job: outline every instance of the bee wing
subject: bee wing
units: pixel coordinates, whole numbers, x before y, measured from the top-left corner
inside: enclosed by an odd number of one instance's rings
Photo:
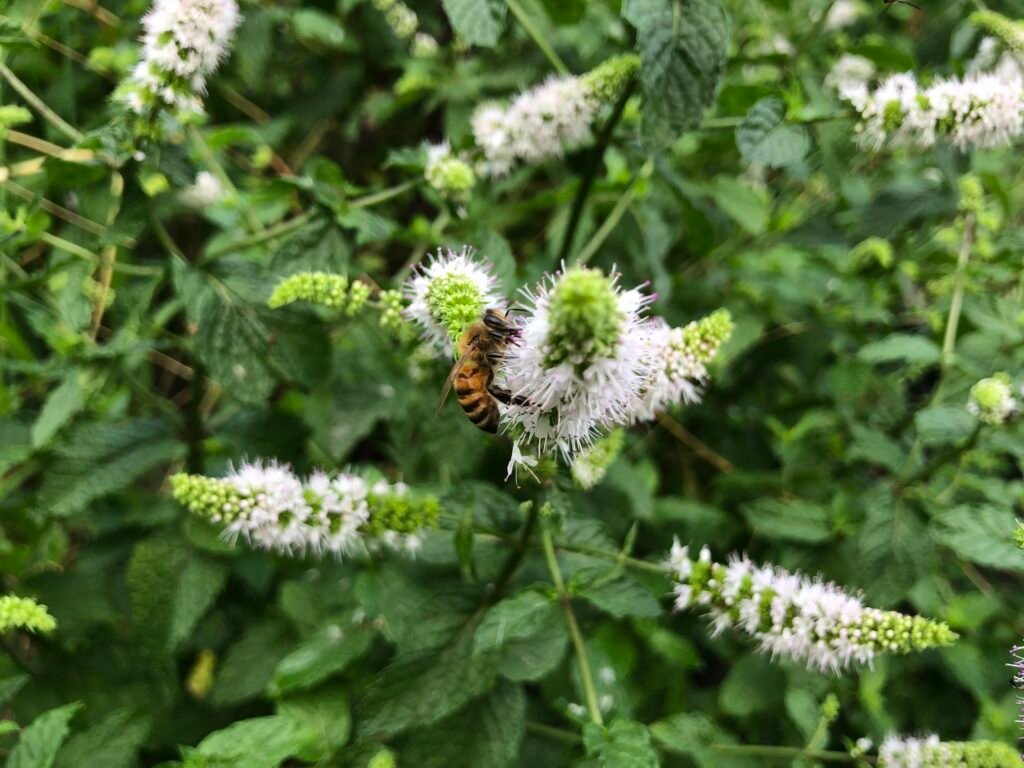
[[[468,353],[461,356],[459,360],[455,363],[446,379],[445,383],[442,390],[435,414],[435,418],[438,415],[452,389],[456,376],[461,369],[470,358],[470,354]]]

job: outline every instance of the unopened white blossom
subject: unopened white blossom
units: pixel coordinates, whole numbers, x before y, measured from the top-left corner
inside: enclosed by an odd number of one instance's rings
[[[507,352],[502,369],[509,390],[524,404],[511,406],[505,413],[505,423],[545,454],[557,449],[568,460],[615,425],[626,423],[636,410],[647,378],[646,336],[648,322],[642,314],[650,299],[638,289],[624,291],[619,288],[616,275],[608,276],[595,269],[575,267],[547,278],[532,291],[525,291],[526,307],[517,341]]]
[[[825,30],[834,31],[842,29],[851,25],[863,14],[864,10],[858,0],[837,0],[832,5],[827,14],[824,21]]]
[[[487,308],[504,308],[505,302],[498,289],[497,282],[489,267],[475,257],[474,249],[465,246],[459,251],[439,249],[436,255],[429,262],[419,266],[416,272],[405,284],[404,291],[409,303],[402,314],[419,327],[427,341],[438,351],[450,355],[453,350],[453,343],[471,322],[479,319]]]
[[[1010,377],[1003,372],[979,381],[971,388],[967,405],[968,411],[977,417],[982,422],[993,425],[1001,425],[1015,415],[1019,407],[1018,401],[1014,396]]]
[[[860,138],[862,146],[871,149],[889,147],[931,148],[943,137],[959,149],[989,149],[1009,146],[1024,130],[1024,83],[1017,77],[1006,78],[995,74],[981,74],[939,79],[927,88],[921,87],[912,73],[891,75],[874,90],[849,90],[843,95],[861,115]]]
[[[839,672],[850,667],[868,664],[880,653],[906,653],[949,644],[957,637],[945,624],[903,614],[866,607],[859,597],[853,596],[834,584],[792,573],[771,565],[757,566],[745,556],[733,556],[727,564],[714,563],[708,548],[702,548],[696,560],[690,557],[689,548],[674,541],[668,563],[676,582],[674,588],[676,610],[694,609],[709,615],[715,634],[733,628],[758,640],[761,650],[776,658],[785,658],[821,672]]]
[[[196,176],[194,183],[182,191],[181,196],[183,202],[192,207],[202,209],[215,205],[224,199],[225,193],[223,185],[215,175],[207,171],[201,171]]]
[[[120,98],[135,112],[142,115],[164,107],[184,113],[198,113],[202,111],[202,99],[206,91],[206,80],[216,69],[228,52],[234,32],[240,20],[236,0],[156,0],[143,19],[142,55],[127,83],[119,90]]]
[[[919,737],[889,735],[880,746],[877,762],[878,768],[1018,768],[1021,764],[1021,758],[1014,748],[1007,744],[992,741],[944,742],[934,735]]]
[[[431,187],[447,198],[458,200],[465,200],[476,183],[476,177],[472,165],[462,156],[453,153],[447,141],[436,145],[428,145],[426,149],[426,161],[424,171],[424,178]]]
[[[840,98],[855,103],[863,103],[868,94],[868,84],[875,74],[875,65],[868,58],[853,54],[844,54],[838,58],[827,76],[824,82],[827,87],[835,91]]]
[[[245,462],[221,479],[180,473],[172,478],[173,495],[193,513],[223,527],[223,536],[232,543],[242,541],[251,547],[286,554],[342,555],[383,546],[410,553],[419,548],[421,528],[432,526],[439,510],[433,497],[412,497],[402,483],[392,485],[382,481],[371,483],[361,476],[349,473],[329,474],[317,471],[304,480],[287,465],[270,462]]]

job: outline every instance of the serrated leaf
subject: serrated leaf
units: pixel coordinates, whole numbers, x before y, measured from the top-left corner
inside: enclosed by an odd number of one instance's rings
[[[621,14],[636,28],[642,63],[641,78],[644,96],[644,132],[657,146],[673,142],[681,132],[694,128],[698,123],[705,108],[712,102],[725,66],[731,27],[727,12],[719,0],[624,0]]]
[[[829,510],[821,505],[801,500],[787,500],[764,498],[745,506],[742,511],[752,529],[760,535],[770,539],[808,543],[817,543],[828,540],[832,535]]]
[[[137,754],[151,728],[150,718],[128,709],[120,709],[108,714],[85,730],[72,736],[61,749],[56,760],[56,768],[76,768],[87,765],[103,766],[103,768],[130,768],[136,764]]]
[[[984,505],[963,505],[941,512],[934,518],[932,531],[935,540],[949,548],[965,559],[986,566],[1018,571],[1024,570],[1024,552],[1015,545],[1012,536],[1017,524],[1013,510]]]
[[[928,364],[938,362],[941,355],[940,349],[934,341],[922,336],[903,334],[892,334],[881,340],[867,344],[858,351],[858,358],[871,363],[896,362],[902,362],[910,364]]]
[[[977,419],[962,406],[935,406],[919,411],[915,416],[915,425],[919,436],[924,445],[935,446],[953,445],[969,437],[977,426]]]
[[[275,383],[274,373],[269,362],[271,354],[268,338],[269,332],[252,307],[246,306],[237,298],[218,297],[222,300],[207,301],[199,319],[195,350],[209,370],[212,378],[234,397],[244,402],[255,403],[263,401],[271,392]]]
[[[652,744],[650,732],[643,724],[618,718],[607,729],[589,722],[583,729],[583,740],[588,756],[596,758],[597,764],[603,768],[657,768],[660,764],[657,752]]]
[[[81,707],[80,703],[75,702],[45,712],[34,719],[22,732],[19,740],[7,759],[6,768],[50,768],[53,764],[59,749],[69,733],[71,719]]]
[[[662,610],[659,602],[649,589],[629,574],[622,574],[612,579],[603,579],[584,587],[572,590],[574,594],[586,600],[602,611],[616,618],[654,618],[661,615]],[[573,579],[580,578],[578,572]]]
[[[184,568],[178,577],[170,615],[168,647],[174,649],[183,641],[189,637],[199,620],[205,615],[225,586],[228,574],[227,568],[220,563],[193,554],[188,557]]]
[[[536,591],[530,590],[500,602],[487,613],[477,629],[474,638],[474,653],[499,652],[498,669],[503,676],[514,681],[539,680],[554,669],[563,657],[568,639],[558,607],[547,597]]]
[[[277,715],[239,721],[204,738],[196,748],[194,754],[208,759],[205,764],[213,763],[248,768],[276,768],[289,758],[297,755],[315,739],[315,734],[309,726],[293,717]]]
[[[852,424],[851,429],[853,441],[847,452],[848,458],[861,460],[866,462],[884,467],[892,472],[897,472],[903,467],[907,458],[907,453],[899,443],[884,433],[861,424]]]
[[[65,516],[79,512],[96,499],[129,486],[142,475],[159,465],[175,460],[184,454],[185,447],[161,420],[155,419],[141,419],[116,423],[84,423],[77,425],[57,452],[57,459],[46,474],[40,494],[40,506],[52,515]]]
[[[516,756],[525,730],[525,698],[520,687],[503,681],[489,693],[448,718],[430,727],[411,733],[402,746],[399,764],[428,768],[506,768]]]
[[[456,34],[468,44],[492,48],[497,42],[504,26],[506,11],[504,0],[442,0],[443,7]]]
[[[32,427],[32,445],[37,448],[46,445],[56,433],[80,411],[86,402],[87,374],[75,368],[67,374],[59,386],[51,392]]]
[[[716,206],[729,216],[744,230],[755,237],[767,232],[770,218],[770,200],[765,194],[739,179],[728,176],[721,175],[716,177],[709,186],[709,191],[715,202]]]
[[[446,647],[436,654],[398,660],[384,669],[369,688],[361,709],[361,731],[369,735],[388,736],[433,723],[456,711],[488,690],[492,686],[497,674],[497,653],[473,653],[473,634],[465,630]]]
[[[713,749],[712,744],[732,745],[737,743],[734,737],[717,726],[711,718],[701,713],[680,713],[656,722],[650,726],[650,731],[655,740],[664,748],[672,752],[689,756],[699,768],[755,768],[761,763],[752,758],[731,756],[727,753]]]
[[[298,756],[306,762],[315,763],[323,759],[348,742],[351,731],[351,715],[348,695],[343,689],[327,688],[286,698],[277,705],[277,713],[283,716],[290,717],[306,725],[313,732],[313,738]]]
[[[276,665],[295,647],[287,626],[274,621],[265,621],[248,629],[236,643],[230,647],[218,667],[209,702],[217,707],[227,707],[255,698],[262,693],[273,676]]]
[[[771,167],[779,167],[799,161],[805,157],[811,146],[804,127],[785,123],[786,105],[781,99],[770,97],[758,101],[748,112],[736,130],[736,143],[744,159],[750,163]]]
[[[719,688],[719,702],[724,712],[735,717],[747,717],[756,712],[766,710],[781,703],[782,693],[785,689],[785,675],[778,666],[762,655],[753,654],[743,657],[731,666],[725,679]]]
[[[293,650],[278,663],[273,674],[271,689],[275,695],[312,687],[332,676],[341,672],[366,652],[372,642],[374,634],[370,629],[354,625],[349,621],[328,624],[320,628],[307,640]]]
[[[270,264],[270,271],[275,277],[283,278],[296,273],[322,271],[335,274],[346,274],[350,267],[351,248],[342,230],[331,220],[321,216],[314,218],[307,224],[288,236],[276,250]]]

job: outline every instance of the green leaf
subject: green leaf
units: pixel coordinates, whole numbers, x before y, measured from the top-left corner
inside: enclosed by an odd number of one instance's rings
[[[1012,536],[1017,524],[1013,510],[984,505],[963,505],[938,513],[933,522],[932,532],[936,541],[951,549],[962,558],[981,565],[1016,571],[1024,570],[1024,552],[1015,545]]]
[[[341,672],[367,651],[372,643],[374,632],[370,629],[352,625],[350,620],[346,622],[329,623],[319,629],[307,640],[292,651],[279,662],[273,674],[271,689],[274,695],[312,687],[332,676]]]
[[[308,727],[315,736],[299,756],[305,761],[315,763],[325,758],[348,742],[351,731],[351,716],[348,695],[343,689],[328,688],[289,697],[278,703],[277,710],[278,715],[292,718]]]
[[[928,364],[938,362],[941,356],[940,350],[934,341],[922,336],[903,334],[892,334],[881,340],[867,344],[858,351],[859,358],[870,363],[897,362],[903,362],[909,364]]]
[[[709,191],[717,206],[749,234],[756,236],[764,234],[768,228],[770,217],[770,200],[763,192],[738,179],[728,176],[721,175],[716,177],[709,186]]]
[[[319,44],[330,49],[341,50],[346,47],[347,36],[344,27],[331,16],[318,10],[309,8],[303,8],[295,11],[292,15],[292,27],[295,34],[300,40]]]
[[[953,445],[969,437],[977,426],[977,419],[962,406],[936,406],[919,411],[915,416],[915,423],[920,439],[925,445],[936,446]]]
[[[205,303],[199,320],[196,338],[196,352],[209,369],[211,377],[225,388],[234,397],[244,402],[259,403],[269,396],[275,384],[275,377],[270,362],[269,332],[252,307],[244,305],[238,297],[229,298],[218,294],[217,299]]]
[[[511,764],[517,753],[524,734],[526,701],[520,687],[507,682],[500,682],[490,693],[433,726],[410,733],[402,747],[399,764],[428,768],[503,768]]]
[[[153,419],[139,419],[131,421],[108,423],[83,423],[76,426],[69,435],[65,444],[57,450],[57,459],[47,472],[40,493],[40,506],[52,515],[67,516],[81,511],[96,499],[131,486],[138,478],[158,466],[177,459],[185,453],[185,447],[161,420]]]
[[[504,26],[506,11],[504,0],[442,0],[443,7],[456,34],[468,44],[492,48],[497,42]]]
[[[675,140],[682,132],[696,127],[705,108],[712,103],[725,66],[731,27],[728,15],[720,0],[623,0],[622,15],[636,28],[642,63],[641,78],[644,96],[644,132],[657,145],[665,145]]]
[[[85,405],[89,379],[88,374],[78,369],[73,369],[65,377],[61,384],[51,392],[32,427],[32,445],[37,448],[45,446],[58,431],[74,417]]]
[[[852,424],[851,429],[853,441],[847,452],[847,457],[882,466],[892,472],[897,472],[906,464],[907,453],[899,443],[884,433],[861,424]]]
[[[724,712],[735,717],[748,717],[753,713],[770,709],[775,705],[781,705],[782,693],[785,689],[785,676],[779,667],[763,656],[759,655],[747,655],[731,666],[725,679],[718,691],[720,704]]]
[[[701,713],[680,713],[656,722],[650,726],[650,731],[655,740],[666,750],[688,756],[694,761],[699,768],[756,768],[761,763],[752,758],[730,756],[728,753],[712,749],[713,744],[733,745],[737,743],[734,737],[718,727],[710,717]]]
[[[69,732],[71,719],[82,706],[79,702],[75,702],[45,712],[37,717],[23,730],[20,738],[7,759],[6,768],[50,768],[54,763],[57,753]]]
[[[290,716],[277,715],[239,721],[204,738],[196,748],[186,757],[185,766],[219,764],[248,768],[277,768],[287,759],[301,753],[316,737],[310,726]],[[203,757],[205,761],[195,760],[192,755]]]
[[[13,698],[24,686],[31,678],[27,673],[13,676],[0,679],[0,705],[5,704]]]
[[[825,541],[832,537],[832,533],[829,510],[821,505],[801,500],[785,500],[764,498],[743,507],[743,513],[752,529],[761,536],[771,539],[811,544]]]
[[[102,766],[106,768],[131,768],[137,764],[137,754],[150,730],[152,720],[129,709],[119,709],[107,715],[83,731],[72,736],[58,753],[55,768],[77,768],[88,765]]]
[[[748,112],[736,130],[736,143],[744,159],[750,163],[771,167],[779,167],[799,161],[805,157],[811,146],[804,127],[785,122],[786,106],[781,99],[770,97],[758,101]]]
[[[630,617],[641,618],[654,618],[661,615],[662,611],[659,601],[649,589],[631,575],[624,573],[612,579],[605,578],[578,589],[572,589],[574,594],[587,600],[600,610],[618,619]],[[578,571],[573,580],[579,579],[584,573]]]
[[[173,602],[170,606],[170,619],[168,643],[172,650],[189,637],[198,622],[208,611],[224,588],[227,580],[228,570],[224,565],[210,559],[190,554],[178,578]]]
[[[448,646],[435,655],[419,656],[398,660],[383,670],[368,690],[361,711],[361,733],[377,736],[389,736],[417,727],[429,725],[460,709],[469,702],[486,692],[493,685],[497,672],[497,659],[494,653],[473,653],[473,633],[463,630]]]
[[[218,668],[210,698],[211,704],[218,707],[231,706],[258,697],[270,682],[277,664],[295,647],[287,627],[275,621],[264,621],[248,629],[239,641],[230,647]]]
[[[597,758],[597,764],[603,768],[657,768],[660,764],[657,753],[651,741],[651,736],[645,725],[629,720],[617,719],[607,729],[590,722],[584,727],[583,734],[584,745],[588,756]]]
[[[528,681],[539,680],[553,670],[562,659],[568,642],[563,620],[556,604],[538,591],[528,590],[514,597],[501,601],[486,614],[477,629],[474,638],[474,653],[500,652],[498,666],[500,674],[513,681]]]
[[[279,247],[271,260],[270,271],[276,278],[283,278],[296,273],[321,271],[338,274],[346,274],[350,268],[351,247],[348,242],[343,231],[332,221],[326,217],[318,216],[288,236]]]

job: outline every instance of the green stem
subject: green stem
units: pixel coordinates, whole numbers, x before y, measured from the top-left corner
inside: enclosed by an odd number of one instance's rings
[[[26,85],[14,74],[6,64],[0,61],[0,74],[17,93],[46,120],[76,143],[81,141],[84,135],[68,123],[49,107]]]
[[[938,454],[930,461],[922,466],[917,470],[894,484],[894,488],[898,492],[929,479],[939,469],[951,461],[956,459],[975,447],[981,434],[982,426],[979,422],[969,437],[962,442]]]
[[[489,603],[497,602],[511,578],[519,567],[529,547],[529,542],[539,516],[539,505],[533,504],[530,508],[521,530],[519,538],[513,550],[508,556],[500,574],[496,580],[494,588],[488,599]]]
[[[717,752],[738,755],[745,755],[753,757],[780,758],[804,757],[825,762],[834,762],[855,763],[858,759],[872,762],[870,758],[856,758],[848,753],[836,751],[812,750],[799,747],[795,747],[764,745],[745,745],[713,744],[709,747]]]
[[[961,315],[966,283],[966,271],[974,241],[975,229],[975,218],[973,213],[967,213],[964,218],[964,233],[958,257],[954,291],[947,320],[942,351],[942,362],[943,368],[949,368],[956,361],[954,352],[959,321]]]
[[[630,181],[627,187],[606,219],[577,256],[573,263],[586,264],[600,247],[617,225],[632,203],[636,194],[636,185],[639,179],[650,174],[653,167],[653,160],[648,160],[640,170]]]
[[[401,195],[417,186],[420,180],[418,179],[413,179],[398,184],[375,193],[353,199],[350,203],[351,206],[359,208],[371,207]]]
[[[541,536],[546,559],[565,619],[576,655],[581,680],[591,721],[600,726],[604,724],[597,697],[583,637],[571,606],[571,597],[567,591],[558,564],[550,531],[542,525]]]
[[[225,254],[251,247],[277,238],[300,228],[310,220],[311,212],[305,212],[286,221],[277,224],[260,232],[226,243],[220,246],[209,249],[199,263],[204,263]]]
[[[526,731],[554,740],[561,741],[567,744],[574,745],[581,743],[582,741],[581,737],[576,733],[552,726],[527,720],[526,725]]]
[[[570,215],[563,237],[559,255],[559,263],[563,263],[568,259],[587,200],[603,158],[616,126],[621,118],[626,104],[635,89],[637,81],[635,77],[627,83],[613,109],[612,113],[606,121],[590,154],[589,162],[575,194]]]
[[[568,68],[522,7],[517,0],[506,0],[506,4],[518,22],[548,59],[555,70],[562,75],[571,74]]]

